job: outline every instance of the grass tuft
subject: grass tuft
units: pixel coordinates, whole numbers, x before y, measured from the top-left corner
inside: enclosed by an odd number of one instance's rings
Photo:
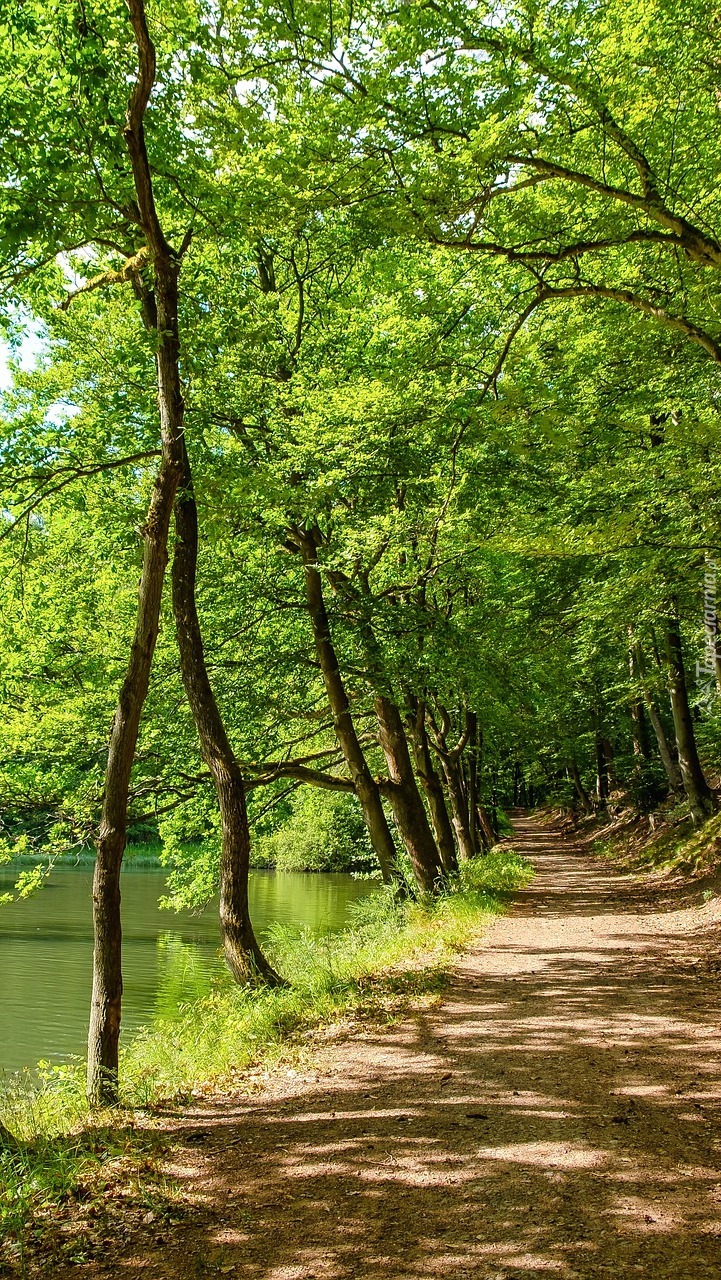
[[[27,1248],[48,1248],[47,1233],[60,1231],[58,1207],[97,1196],[112,1197],[132,1165],[139,1204],[147,1204],[158,1181],[147,1148],[153,1139],[147,1128],[135,1130],[136,1114],[207,1091],[240,1084],[251,1067],[270,1067],[283,1056],[296,1054],[313,1031],[355,1018],[396,1018],[410,999],[435,998],[444,986],[454,956],[468,945],[491,916],[501,913],[513,892],[532,877],[531,866],[511,849],[502,847],[466,865],[439,900],[400,904],[382,889],[352,905],[348,928],[333,934],[276,925],[266,943],[273,965],[292,979],[283,989],[240,988],[222,979],[210,996],[181,1010],[177,1018],[159,1021],[135,1037],[122,1053],[123,1109],[90,1117],[84,1097],[84,1070],[80,1062],[56,1068],[42,1063],[38,1076],[20,1075],[0,1081],[0,1123],[15,1136],[16,1145],[3,1145],[0,1128],[0,1263],[22,1273]],[[92,1256],[92,1230],[84,1246],[74,1231],[70,1245],[74,1260]],[[172,1204],[171,1191],[157,1192],[158,1204]]]

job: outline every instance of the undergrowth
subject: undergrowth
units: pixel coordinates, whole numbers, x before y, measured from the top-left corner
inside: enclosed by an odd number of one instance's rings
[[[721,865],[721,813],[715,815],[696,830],[685,807],[679,806],[664,814],[657,826],[652,830],[647,820],[637,819],[626,823],[593,843],[594,852],[603,857],[621,861],[630,868],[662,875],[681,875],[685,877],[698,877],[714,871]]]
[[[236,1083],[251,1066],[274,1064],[315,1027],[329,1026],[351,1016],[394,1017],[408,999],[440,990],[454,955],[463,949],[488,918],[501,912],[512,892],[531,878],[530,865],[510,848],[498,848],[486,857],[465,865],[456,881],[439,900],[400,904],[384,889],[352,905],[348,927],[339,933],[324,935],[307,928],[276,927],[265,937],[267,951],[279,971],[289,976],[288,985],[278,989],[238,988],[225,979],[208,998],[182,1009],[178,1018],[155,1023],[131,1041],[122,1054],[123,1108],[90,1117],[85,1101],[83,1065],[41,1066],[37,1076],[19,1075],[0,1083],[0,1122],[16,1137],[16,1146],[0,1146],[0,1262],[22,1270],[25,1250],[46,1230],[53,1207],[87,1196],[112,1194],[107,1188],[127,1178],[128,1160],[137,1170],[138,1188],[147,1197],[155,1180],[147,1146],[153,1140],[146,1127],[135,1133],[136,1112],[151,1110],[170,1100],[180,1105],[199,1089],[218,1089]]]
[[[125,847],[124,862],[128,866],[156,868],[162,867],[163,844],[158,841],[130,843]],[[81,848],[75,848],[65,854],[58,860],[58,864],[64,867],[69,866],[95,867],[96,851],[94,847],[86,846]],[[7,865],[12,868],[41,867],[51,867],[52,859],[45,853],[14,853],[11,861]]]

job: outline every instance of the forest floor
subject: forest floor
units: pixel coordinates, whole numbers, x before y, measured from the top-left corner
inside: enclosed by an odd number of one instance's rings
[[[513,845],[534,862],[537,877],[460,961],[442,1001],[385,1026],[360,1025],[315,1046],[308,1066],[269,1074],[256,1093],[201,1100],[185,1115],[163,1122],[171,1144],[166,1174],[182,1188],[180,1220],[157,1221],[151,1209],[132,1235],[109,1242],[105,1262],[53,1269],[54,1277],[161,1277],[173,1280],[227,1275],[233,1280],[441,1280],[561,1280],[640,1276],[655,1280],[704,1280],[721,1275],[721,1040],[718,977],[721,966],[721,900],[700,902],[653,881],[619,871],[533,819],[518,818]]]

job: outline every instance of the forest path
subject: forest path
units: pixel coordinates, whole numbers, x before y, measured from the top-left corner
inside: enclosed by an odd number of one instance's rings
[[[652,1280],[703,1280],[721,1275],[721,1154],[717,969],[718,906],[677,909],[645,882],[608,868],[533,819],[518,819],[513,844],[535,863],[536,879],[461,961],[441,1007],[325,1047],[311,1074],[278,1078],[257,1099],[231,1098],[200,1105],[174,1135],[179,1142],[172,1171],[196,1208],[159,1242],[138,1241],[108,1268],[114,1276],[179,1278],[225,1275],[241,1280],[429,1280],[539,1280],[642,1276]]]

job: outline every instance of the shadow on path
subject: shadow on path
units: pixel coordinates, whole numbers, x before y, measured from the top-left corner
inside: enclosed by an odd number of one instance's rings
[[[290,1077],[258,1100],[226,1100],[198,1109],[187,1125],[173,1170],[196,1206],[190,1218],[161,1244],[142,1247],[107,1270],[115,1276],[180,1278],[227,1275],[242,1280],[327,1280],[441,1277],[451,1280],[529,1280],[640,1276],[655,1280],[704,1280],[721,1276],[721,1194],[718,1063],[721,1049],[716,982],[699,977],[695,959],[704,912],[657,910],[644,884],[605,868],[527,818],[517,820],[515,846],[534,860],[538,877],[472,954],[465,956],[441,1009],[330,1047],[313,1077]]]

